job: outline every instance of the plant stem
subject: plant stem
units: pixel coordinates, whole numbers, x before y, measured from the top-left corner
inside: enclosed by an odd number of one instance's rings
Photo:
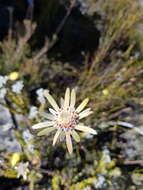
[[[34,182],[35,181],[31,180],[29,186],[29,190],[34,190]]]
[[[18,128],[18,124],[15,116],[14,113],[13,114],[10,110],[12,107],[12,105],[10,101],[6,98],[5,99],[6,103],[10,109],[9,110],[11,117],[13,123],[16,130]]]

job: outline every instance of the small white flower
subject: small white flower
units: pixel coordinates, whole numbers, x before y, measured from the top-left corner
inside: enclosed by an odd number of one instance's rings
[[[23,81],[18,81],[13,85],[12,86],[12,91],[17,94],[20,94],[22,89],[23,89],[24,86]]]
[[[8,76],[1,76],[0,74],[0,88],[4,87],[2,86],[5,85],[8,79]]]
[[[0,99],[3,99],[5,96],[7,92],[7,89],[5,88],[1,88],[0,91]]]
[[[34,153],[34,145],[33,145],[29,143],[27,145],[27,150],[32,153],[33,151]]]
[[[86,1],[84,0],[77,0],[78,4],[79,2],[80,7],[81,8],[79,8],[81,12],[83,15],[86,14],[89,7]]]
[[[33,135],[28,131],[30,130],[25,130],[23,133],[23,137],[25,142],[27,143],[31,140],[33,139]]]
[[[28,118],[31,119],[35,119],[37,117],[38,111],[37,107],[35,106],[31,106],[33,107],[30,107],[29,115]]]
[[[106,148],[108,147],[104,147],[104,149],[102,153],[103,153],[103,158],[105,163],[107,164],[111,163],[111,158],[109,149]]]
[[[28,151],[31,152],[35,151],[34,150],[34,145],[29,142],[29,141],[33,139],[34,136],[31,134],[29,130],[25,130],[23,133],[23,138],[27,146],[26,146]]]
[[[44,94],[49,92],[49,91],[42,88],[41,88],[37,90],[36,93],[38,96],[37,98],[38,100],[41,104],[45,104],[46,99],[45,98]]]
[[[14,168],[17,170],[17,177],[18,179],[21,175],[25,181],[26,179],[27,181],[27,175],[29,172],[28,165],[30,164],[28,162],[24,163],[20,162],[22,163],[17,164],[19,165]]]
[[[97,180],[99,180],[95,183],[97,184],[94,184],[95,189],[96,188],[100,188],[98,189],[102,188],[105,182],[105,177],[101,175],[99,175]]]
[[[45,93],[45,95],[49,102],[53,108],[49,109],[50,114],[44,113],[41,114],[49,121],[47,121],[36,124],[31,128],[36,129],[42,129],[38,134],[38,136],[47,135],[51,132],[55,130],[57,130],[53,140],[53,145],[55,145],[57,141],[58,138],[61,137],[65,136],[66,142],[67,147],[70,154],[71,154],[73,150],[71,136],[76,142],[80,142],[80,137],[76,131],[77,130],[93,134],[97,134],[97,132],[93,129],[84,125],[83,123],[79,123],[79,119],[80,120],[88,116],[92,113],[93,113],[90,108],[83,110],[87,104],[89,100],[87,97],[77,108],[75,108],[76,98],[76,94],[74,89],[73,89],[70,94],[70,90],[71,89],[67,88],[64,99],[61,99],[61,106],[60,108],[54,99],[49,93]]]

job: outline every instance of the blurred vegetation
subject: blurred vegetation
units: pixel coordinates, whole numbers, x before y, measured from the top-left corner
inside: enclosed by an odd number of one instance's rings
[[[21,163],[27,163],[26,181],[21,174],[21,177],[18,181],[18,185],[25,186],[29,185],[29,190],[43,190],[49,187],[54,190],[89,190],[93,189],[120,190],[142,190],[143,181],[142,174],[142,168],[143,158],[141,146],[143,139],[141,135],[122,127],[118,123],[119,120],[126,122],[132,123],[142,129],[143,99],[143,63],[142,58],[143,48],[142,22],[143,10],[140,1],[130,0],[85,0],[87,7],[84,15],[79,11],[83,8],[77,1],[69,1],[43,0],[39,2],[35,1],[34,8],[27,4],[27,9],[25,10],[26,5],[22,4],[17,5],[26,16],[22,19],[15,19],[11,27],[9,18],[8,30],[4,38],[0,43],[0,75],[5,75],[10,76],[10,73],[17,72],[19,77],[14,80],[9,80],[6,85],[7,93],[4,101],[0,101],[1,105],[9,109],[12,118],[14,137],[20,145],[21,149],[21,153],[2,151],[0,153],[0,175],[3,180],[13,180],[18,177],[16,168]],[[29,111],[32,106],[36,106],[38,110],[47,110],[47,105],[39,103],[36,98],[36,90],[40,88],[48,89],[55,97],[58,101],[59,95],[63,96],[66,87],[76,88],[78,102],[88,96],[90,99],[90,106],[95,113],[87,120],[87,124],[97,128],[98,134],[95,138],[81,134],[81,144],[75,144],[74,152],[71,157],[66,151],[64,143],[61,143],[53,148],[51,144],[52,140],[52,136],[39,138],[31,129],[31,125],[42,120],[39,115],[31,119],[29,117]],[[18,80],[24,81],[24,90],[19,94],[12,92],[12,85]],[[28,130],[34,137],[27,142],[22,135],[24,130]],[[29,145],[35,148],[31,152]],[[22,120],[17,120],[17,117],[22,117]],[[13,18],[18,18],[14,13]],[[13,4],[17,4],[14,0]]]

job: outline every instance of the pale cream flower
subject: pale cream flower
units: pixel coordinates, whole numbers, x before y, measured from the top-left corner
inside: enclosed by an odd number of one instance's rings
[[[53,141],[53,145],[55,145],[57,141],[58,137],[63,138],[65,137],[66,141],[66,143],[69,153],[71,154],[73,150],[71,136],[76,142],[80,142],[80,137],[76,131],[77,130],[90,133],[93,134],[97,134],[97,132],[93,129],[89,127],[86,126],[78,121],[90,115],[92,112],[90,108],[83,110],[87,104],[89,100],[87,97],[77,108],[75,108],[76,98],[76,94],[74,89],[73,88],[70,94],[70,88],[67,88],[65,94],[65,98],[61,100],[61,106],[60,108],[54,99],[49,93],[45,93],[45,97],[46,97],[53,108],[54,109],[50,108],[49,111],[51,113],[44,113],[40,114],[45,118],[49,120],[47,121],[36,124],[31,127],[34,129],[42,129],[37,135],[39,136],[46,135],[55,130],[57,130],[54,137]]]

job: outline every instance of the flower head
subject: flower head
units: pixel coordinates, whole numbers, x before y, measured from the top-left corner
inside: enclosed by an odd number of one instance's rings
[[[45,100],[46,102],[45,98],[44,93],[49,92],[49,90],[46,90],[42,88],[41,88],[37,90],[36,93],[38,96],[37,98],[38,100],[41,104],[45,104]]]
[[[13,152],[10,162],[12,167],[14,167],[20,160],[20,153],[16,152],[14,154]]]
[[[18,178],[22,176],[24,180],[27,180],[28,175],[29,171],[28,167],[29,163],[28,162],[24,163],[22,162],[18,164],[19,165],[14,168],[17,170],[17,176]]]
[[[1,88],[0,91],[0,99],[4,99],[5,96],[7,92],[7,89],[5,88]]]
[[[19,73],[17,72],[13,72],[9,74],[9,79],[13,81],[17,80],[19,76]]]
[[[61,138],[66,137],[66,142],[69,153],[72,153],[73,150],[71,136],[76,142],[80,142],[80,137],[76,131],[77,130],[90,133],[93,134],[98,134],[95,130],[80,123],[79,122],[82,118],[86,117],[92,113],[91,109],[89,108],[83,110],[87,104],[89,100],[87,97],[77,108],[75,108],[76,98],[76,94],[74,89],[73,88],[70,94],[70,88],[67,88],[64,99],[61,99],[61,106],[60,108],[54,99],[49,93],[45,93],[45,96],[53,108],[49,108],[50,115],[49,113],[44,113],[40,114],[45,118],[49,120],[47,121],[36,124],[31,127],[34,129],[42,129],[37,135],[39,136],[46,135],[55,130],[57,130],[54,137],[53,141],[53,145],[55,145],[59,137]]]
[[[23,81],[17,81],[16,83],[12,85],[12,91],[17,94],[20,94],[22,89],[23,89],[24,86]]]
[[[37,117],[38,111],[37,107],[36,106],[32,106],[30,107],[29,116],[28,115],[29,119],[35,119]]]
[[[4,87],[2,86],[6,84],[8,80],[8,76],[4,76],[0,75],[0,88]]]

